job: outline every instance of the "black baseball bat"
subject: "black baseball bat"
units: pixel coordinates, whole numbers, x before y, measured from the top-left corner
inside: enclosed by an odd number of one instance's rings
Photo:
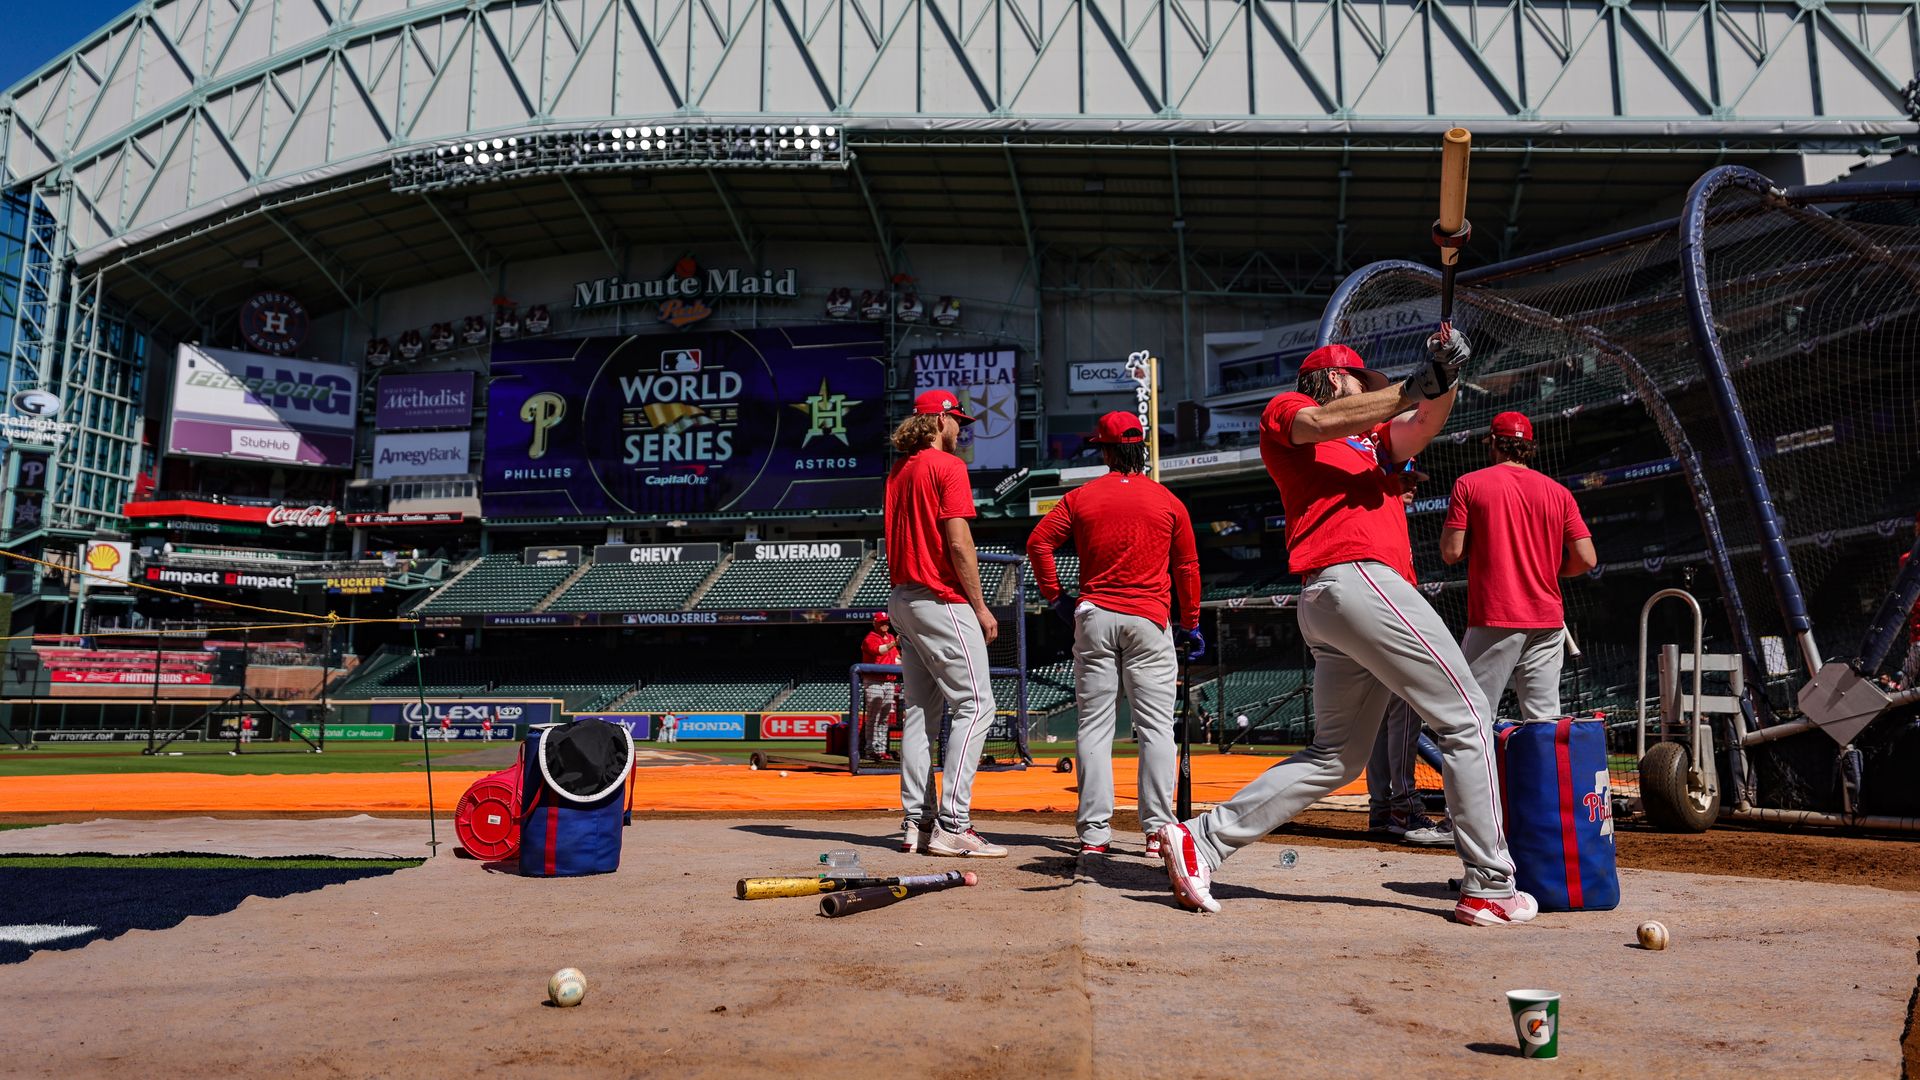
[[[971,872],[950,871],[943,875],[904,879],[902,884],[863,888],[828,894],[821,899],[821,914],[829,918],[838,918],[891,905],[914,895],[977,884],[977,877]]]

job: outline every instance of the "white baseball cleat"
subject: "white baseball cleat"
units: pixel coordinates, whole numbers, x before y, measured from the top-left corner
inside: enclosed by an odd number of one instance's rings
[[[1451,820],[1443,819],[1438,822],[1432,822],[1420,827],[1410,828],[1399,837],[1404,843],[1421,846],[1453,846],[1455,839]]]
[[[1159,829],[1146,834],[1144,856],[1150,859],[1162,859],[1162,843]]]
[[[1528,893],[1518,890],[1513,896],[1497,898],[1461,897],[1454,911],[1454,921],[1473,926],[1503,926],[1531,921],[1539,912],[1537,901]]]
[[[929,834],[933,826],[908,825],[904,827],[902,843],[900,849],[904,853],[926,853]]]
[[[1176,823],[1164,827],[1160,832],[1163,859],[1177,898],[1183,907],[1205,913],[1218,913],[1220,906],[1210,893],[1210,870],[1202,857],[1190,832],[1184,824]]]
[[[990,843],[971,828],[958,832],[949,832],[936,822],[933,828],[931,839],[926,842],[925,851],[930,855],[953,857],[1002,858],[1007,856],[1007,849]]]

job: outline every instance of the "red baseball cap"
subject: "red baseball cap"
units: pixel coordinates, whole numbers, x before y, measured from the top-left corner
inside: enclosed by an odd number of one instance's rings
[[[890,615],[886,612],[876,612],[872,617],[873,621],[878,622],[890,622]]]
[[[1518,438],[1531,441],[1534,437],[1533,427],[1528,417],[1518,411],[1507,411],[1496,415],[1492,420],[1490,433],[1494,436]]]
[[[925,391],[916,397],[913,410],[916,415],[947,415],[964,425],[975,423],[975,418],[961,411],[958,405],[957,396],[950,391],[941,389]]]
[[[1363,380],[1370,391],[1381,389],[1388,385],[1389,379],[1383,373],[1367,368],[1364,361],[1357,352],[1345,345],[1333,344],[1320,347],[1309,354],[1301,364],[1299,370],[1303,372],[1326,369],[1346,369]]]
[[[1094,432],[1086,439],[1089,443],[1103,445],[1138,444],[1146,441],[1138,414],[1122,411],[1113,411],[1098,418]]]

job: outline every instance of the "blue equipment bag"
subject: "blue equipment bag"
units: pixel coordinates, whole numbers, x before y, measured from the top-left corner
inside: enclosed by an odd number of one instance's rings
[[[1516,867],[1517,887],[1533,895],[1543,911],[1611,910],[1620,902],[1604,720],[1562,718],[1508,725],[1496,733],[1507,842]]]
[[[623,791],[633,767],[635,755],[631,735],[624,726],[596,719],[586,719],[562,725],[546,726],[529,733],[522,756],[524,807],[521,820],[520,871],[524,876],[573,876],[614,872],[618,867],[624,821]]]

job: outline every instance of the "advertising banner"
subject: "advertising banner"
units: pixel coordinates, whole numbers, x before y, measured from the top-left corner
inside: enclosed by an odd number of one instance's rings
[[[166,453],[264,461],[287,465],[338,468],[352,467],[359,371],[353,367],[182,344],[176,365]]]
[[[548,566],[577,565],[582,561],[583,547],[578,545],[563,545],[557,546],[524,548],[522,564],[529,566]]]
[[[490,731],[479,722],[469,723],[450,723],[444,727],[438,724],[411,724],[408,738],[415,741],[424,740],[447,741],[513,741],[516,737],[516,726],[511,723],[494,723]]]
[[[389,724],[327,724],[325,728],[325,739],[337,741],[393,741],[395,737],[395,727]],[[294,729],[301,735],[309,739],[319,738],[319,725],[309,724],[294,724]]]
[[[89,588],[128,586],[130,579],[131,543],[124,541],[90,540],[84,544],[81,559],[81,568],[89,572],[87,580]]]
[[[184,586],[195,587],[204,586],[273,591],[292,591],[296,589],[296,578],[292,573],[280,574],[214,569],[189,568],[148,563],[145,567],[143,577],[147,583],[171,587]]]
[[[1013,350],[984,349],[949,352],[941,351],[916,353],[914,359],[914,395],[932,389],[946,389],[956,394],[961,411],[976,418],[976,423],[962,427],[958,453],[973,469],[986,470],[1013,469],[1017,464],[1018,392],[1016,354]]]
[[[457,525],[465,522],[465,516],[458,512],[429,512],[395,513],[372,512],[368,513],[345,513],[338,515],[338,522],[344,526],[358,528],[381,526],[414,525]]]
[[[746,717],[742,714],[677,714],[679,718],[677,733],[681,740],[718,739],[744,740],[746,736]]]
[[[557,718],[555,702],[493,701],[476,700],[472,701],[429,701],[423,706],[419,701],[397,702],[373,702],[369,708],[369,722],[393,724],[426,722],[437,728],[442,719],[454,724],[477,724],[490,718],[494,723],[496,737],[503,723],[533,724],[554,722]]]
[[[51,668],[48,679],[53,683],[97,685],[154,685],[157,673],[150,671],[107,671]],[[157,675],[159,684],[164,686],[187,685],[212,685],[213,675],[207,672],[162,672]]]
[[[151,733],[145,729],[55,729],[32,731],[32,739],[36,742],[65,742],[70,743],[93,742],[123,742],[146,741]],[[169,737],[175,741],[197,742],[202,738],[199,731],[174,732]]]
[[[842,715],[817,713],[795,714],[768,713],[763,715],[761,723],[761,739],[806,739],[825,738],[829,724],[845,719]]]
[[[470,472],[470,433],[466,430],[399,434],[375,435],[371,476],[375,480],[417,476],[445,476],[464,475]]]
[[[328,593],[342,595],[367,595],[383,593],[388,579],[382,575],[371,576],[330,576],[325,579],[325,588]]]
[[[1109,360],[1069,362],[1067,366],[1069,379],[1068,393],[1081,394],[1133,393],[1134,381],[1127,373],[1124,357]]]
[[[654,717],[650,714],[622,713],[583,713],[569,715],[568,720],[598,719],[625,727],[635,741],[644,741],[652,737]]]
[[[475,374],[471,372],[446,372],[387,376],[377,383],[375,428],[379,431],[406,431],[441,428],[470,428],[475,400]]]
[[[675,545],[603,545],[595,547],[593,559],[597,563],[630,563],[641,564],[687,562],[717,562],[721,557],[721,546],[717,543],[691,543]]]
[[[865,545],[863,540],[844,540],[838,541],[783,542],[751,541],[734,542],[733,554],[736,561],[745,560],[765,561],[770,560],[809,560],[861,558],[865,553]]]
[[[564,340],[538,339],[495,344],[489,384],[483,507],[488,516],[563,515],[837,508],[878,504],[886,462],[886,348],[873,328],[854,325]]]

